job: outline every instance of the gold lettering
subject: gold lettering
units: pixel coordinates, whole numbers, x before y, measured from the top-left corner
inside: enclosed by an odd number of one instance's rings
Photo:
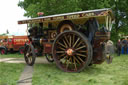
[[[44,18],[44,21],[48,21],[52,19],[49,18]]]
[[[34,22],[40,22],[40,19],[36,19],[34,20],[32,21]]]
[[[28,39],[14,39],[14,42],[24,42],[28,41]]]
[[[84,13],[83,12],[82,17],[84,17],[87,16],[85,17],[90,16],[94,16],[96,14],[92,13]]]
[[[64,17],[53,17],[53,20],[60,20],[64,19]]]
[[[72,19],[79,18],[81,16],[79,15],[71,15],[66,17],[68,18],[66,19]]]

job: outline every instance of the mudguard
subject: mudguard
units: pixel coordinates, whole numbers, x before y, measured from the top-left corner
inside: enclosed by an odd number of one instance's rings
[[[3,46],[0,46],[0,51],[2,49],[6,49],[7,51],[7,48]]]
[[[0,46],[0,53],[3,48],[5,51],[4,55],[5,54],[7,54],[8,49],[6,47],[2,46]]]

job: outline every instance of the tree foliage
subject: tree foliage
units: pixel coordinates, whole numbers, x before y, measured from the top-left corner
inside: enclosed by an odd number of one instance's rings
[[[72,12],[88,10],[94,9],[107,8],[112,8],[114,12],[116,20],[115,19],[115,23],[114,27],[115,29],[111,32],[117,35],[116,38],[117,40],[118,34],[118,33],[125,34],[123,35],[128,35],[128,9],[127,4],[128,6],[128,0],[23,0],[25,1],[20,1],[18,5],[19,6],[25,10],[26,11],[24,15],[24,16],[31,17],[37,17],[37,13],[40,12],[44,12],[45,17],[47,15],[51,15],[63,13]],[[116,37],[112,38],[113,39]]]
[[[25,10],[26,11],[25,16],[30,17],[35,17],[38,15],[35,13],[42,11],[40,12],[44,12],[46,16],[47,15],[50,15],[64,13],[70,12],[81,11],[93,9],[106,8],[112,7],[110,5],[110,1],[112,0],[23,0],[25,1],[20,1],[18,5],[19,6]]]

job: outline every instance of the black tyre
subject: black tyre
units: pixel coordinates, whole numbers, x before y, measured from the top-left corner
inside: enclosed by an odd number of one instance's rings
[[[45,54],[45,56],[48,62],[54,62],[54,60],[51,54]]]
[[[24,47],[20,47],[19,50],[19,54],[24,54]]]
[[[91,46],[89,42],[88,41],[87,37],[83,35],[83,34],[76,31],[66,31],[64,32],[59,34],[56,38],[53,44],[52,54],[57,66],[62,70],[66,72],[79,72],[83,70],[84,68],[88,67],[89,63],[90,64],[92,57],[92,48],[89,46]]]
[[[31,44],[27,45],[26,44],[24,51],[24,57],[27,64],[31,66],[34,65],[36,57],[35,51],[33,45]]]
[[[4,48],[0,49],[1,56],[2,55],[7,54],[7,50]]]

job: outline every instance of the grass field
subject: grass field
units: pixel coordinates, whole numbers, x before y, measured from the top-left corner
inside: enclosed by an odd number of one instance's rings
[[[23,54],[15,53],[10,54],[12,53],[7,53],[9,54],[1,55],[0,53],[0,58],[15,58],[20,57],[24,57],[24,55]]]
[[[119,56],[115,56],[113,61],[112,64],[106,64],[106,62],[100,65],[93,65],[83,71],[79,73],[67,73],[62,71],[56,67],[55,63],[47,64],[35,64],[34,67],[34,72],[32,80],[32,85],[128,85],[128,55],[123,55]],[[17,80],[18,80],[20,75],[23,70],[24,66],[24,64],[14,64],[0,63],[0,85],[16,85]],[[23,55],[15,54],[10,54],[6,55],[0,55],[0,57],[19,57],[17,58],[23,57]]]
[[[8,63],[0,63],[0,85],[16,85],[18,78],[19,80],[20,75],[24,68],[24,64],[18,64],[10,63],[12,64]],[[19,58],[24,56],[19,54],[20,53],[12,54],[8,53],[7,55],[0,55],[0,58],[17,58],[18,57]]]
[[[119,57],[115,57],[112,64],[106,64],[106,62],[100,65],[94,65],[79,73],[67,73],[62,71],[55,66],[55,64],[35,64],[34,69],[34,75],[32,80],[33,85],[128,85],[128,55],[123,55]]]
[[[12,64],[4,63],[0,63],[0,85],[18,85],[16,84],[18,79],[19,79],[20,75],[24,68],[24,64]]]

